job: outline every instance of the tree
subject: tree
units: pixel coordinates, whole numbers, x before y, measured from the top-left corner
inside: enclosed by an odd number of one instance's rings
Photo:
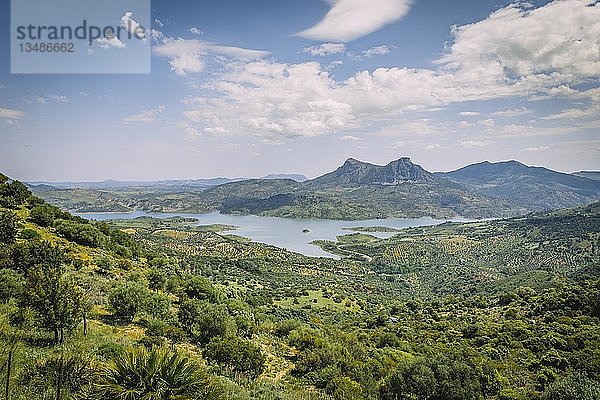
[[[53,245],[46,241],[40,240],[32,240],[22,243],[16,243],[13,247],[11,256],[14,268],[26,275],[30,269],[36,265],[43,265],[48,268],[58,268],[66,262],[67,258],[62,250],[59,246]]]
[[[91,224],[87,223],[82,223],[74,221],[61,220],[57,220],[56,227],[57,233],[68,240],[84,246],[95,247],[102,247],[106,242],[107,238],[101,231]]]
[[[146,313],[150,316],[154,318],[165,318],[169,313],[171,303],[169,299],[166,295],[159,293],[152,293],[148,295],[144,305],[144,309]]]
[[[157,268],[153,268],[149,270],[147,278],[148,280],[150,289],[157,291],[159,290],[163,290],[165,286],[166,282],[166,278],[165,273],[161,270]]]
[[[543,400],[600,400],[600,382],[588,378],[581,374],[574,374],[550,384],[542,397]]]
[[[266,359],[259,347],[248,340],[244,340],[234,336],[228,337],[216,337],[212,339],[205,349],[204,354],[206,358],[231,368],[234,371],[241,372],[246,374],[253,378],[257,377],[264,371]]]
[[[18,219],[15,213],[10,211],[2,211],[0,214],[0,243],[11,244],[14,242],[18,232]]]
[[[184,282],[184,291],[187,296],[194,299],[202,300],[206,300],[212,302],[216,302],[219,300],[220,294],[217,288],[207,279],[203,277],[196,275],[189,275]]]
[[[193,299],[189,299],[182,302],[179,308],[178,315],[179,322],[184,330],[196,341],[203,344],[208,343],[213,337],[220,336],[224,336],[235,331],[235,326],[224,305],[216,305],[203,301]]]
[[[136,315],[143,310],[149,295],[149,292],[147,288],[143,283],[134,281],[127,281],[116,286],[110,293],[108,298],[110,307],[113,313],[117,318],[128,322],[132,322]]]
[[[24,279],[22,275],[15,271],[11,269],[0,269],[0,302],[5,302],[12,298],[19,298],[22,292],[24,284]]]
[[[27,272],[25,290],[23,294],[23,304],[30,307],[38,313],[42,326],[53,332],[55,345],[64,341],[64,333],[70,331],[75,328],[82,317],[84,306],[84,297],[83,290],[79,288],[71,277],[63,273],[61,268],[54,266],[36,265]]]
[[[30,220],[40,226],[46,227],[52,225],[56,217],[56,208],[48,204],[39,204],[34,206],[31,210],[29,218]]]
[[[142,399],[149,400],[185,400],[218,399],[224,398],[223,391],[213,378],[195,362],[178,350],[171,350],[159,348],[148,350],[143,347],[127,349],[122,355],[116,357],[106,368],[97,386],[100,399],[108,398],[116,400]]]
[[[25,203],[31,194],[27,187],[22,183],[16,180],[9,183],[4,182],[0,184],[0,206],[7,208],[16,208]]]

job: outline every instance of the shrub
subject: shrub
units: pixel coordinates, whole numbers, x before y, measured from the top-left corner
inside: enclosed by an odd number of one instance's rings
[[[131,281],[125,281],[125,282],[118,284],[110,293],[108,298],[110,307],[115,317],[128,322],[132,322],[136,315],[138,315],[144,308],[149,296],[149,292],[146,286],[139,282]]]
[[[97,385],[97,392],[100,398],[108,398],[116,400],[140,399],[151,400],[182,400],[219,399],[223,398],[222,390],[212,377],[195,362],[180,351],[160,348],[147,349],[142,347],[128,349],[113,359],[105,369],[100,380]]]
[[[253,378],[258,377],[263,371],[265,367],[266,358],[262,353],[259,347],[248,340],[244,340],[234,336],[230,337],[214,337],[207,346],[204,352],[205,357],[208,359],[230,368],[234,371],[241,372]]]

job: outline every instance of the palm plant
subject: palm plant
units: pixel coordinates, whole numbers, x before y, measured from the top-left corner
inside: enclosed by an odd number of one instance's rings
[[[100,381],[97,386],[99,398],[115,400],[198,400],[219,399],[223,398],[222,389],[210,375],[194,361],[178,350],[157,348],[149,350],[143,347],[129,349],[108,364]]]

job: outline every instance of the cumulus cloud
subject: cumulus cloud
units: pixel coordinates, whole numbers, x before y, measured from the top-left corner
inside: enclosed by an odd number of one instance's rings
[[[0,118],[8,120],[17,120],[22,118],[25,114],[24,112],[17,110],[5,108],[0,108]]]
[[[600,69],[598,41],[600,34],[600,4],[590,5],[590,1],[574,0],[553,1],[541,8],[533,9],[522,3],[510,5],[493,13],[485,20],[468,25],[452,27],[453,42],[448,53],[437,62],[450,68],[489,80],[498,77],[517,81],[529,76],[543,75],[539,79],[555,80],[570,79],[574,75],[584,77],[597,76]]]
[[[185,75],[191,73],[201,72],[205,66],[202,56],[207,54],[206,44],[198,40],[190,40],[166,38],[161,45],[154,48],[154,53],[168,58],[172,71],[179,75]]]
[[[382,46],[375,46],[366,50],[361,53],[365,57],[370,58],[375,56],[388,54],[391,52],[391,48],[389,46],[385,45],[380,45]]]
[[[131,115],[122,119],[122,122],[126,123],[145,122],[155,122],[158,120],[157,116],[163,112],[166,108],[162,105],[151,110],[143,111],[140,113]]]
[[[96,42],[98,46],[104,49],[115,48],[119,49],[127,47],[125,46],[127,45],[120,40],[120,39],[115,36],[110,36],[112,37],[102,37],[96,40]]]
[[[157,44],[154,48],[154,53],[167,58],[171,66],[171,70],[177,74],[183,76],[189,73],[195,73],[203,71],[205,67],[205,57],[210,53],[214,53],[218,55],[239,60],[249,61],[265,57],[271,53],[264,51],[247,49],[233,46],[222,46],[203,41],[196,39],[186,39],[165,37],[163,33],[157,30],[153,30],[152,35]]]
[[[314,56],[325,56],[338,54],[342,54],[346,52],[346,48],[345,44],[341,43],[322,43],[322,44],[309,47],[303,49],[304,52],[310,54]]]
[[[200,130],[233,134],[245,133],[271,137],[315,136],[373,125],[373,121],[386,121],[395,125],[405,112],[429,109],[455,103],[519,96],[532,99],[538,96],[562,96],[600,102],[600,89],[575,90],[570,86],[593,81],[598,78],[600,57],[596,39],[600,36],[600,3],[590,6],[578,0],[562,0],[534,9],[521,5],[510,5],[491,14],[487,19],[468,25],[453,28],[453,42],[434,68],[379,68],[372,71],[360,71],[343,80],[336,80],[326,67],[314,62],[290,64],[264,60],[232,63],[207,86],[213,93],[202,97],[202,106],[191,106],[184,116]],[[497,130],[504,135],[536,135],[534,127],[495,127],[494,119],[483,119],[477,124]],[[495,116],[505,117],[525,113],[526,109],[500,110]],[[426,134],[431,124],[413,124],[412,129]],[[479,117],[479,112],[465,111],[459,114],[464,117]]]
[[[203,33],[199,28],[195,27],[191,27],[189,30],[189,32],[195,35],[202,35]]]
[[[130,34],[140,39],[145,39],[146,37],[145,28],[140,25],[133,17],[133,12],[127,11],[122,17],[120,23],[121,27],[125,28]]]
[[[398,21],[408,13],[411,4],[411,0],[380,0],[376,1],[354,0],[328,0],[331,6],[329,11],[322,20],[312,27],[298,33],[298,36],[315,40],[343,42],[351,41],[376,31],[389,24]]]

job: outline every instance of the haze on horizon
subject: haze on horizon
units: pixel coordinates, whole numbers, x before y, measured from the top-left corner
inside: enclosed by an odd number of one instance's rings
[[[476,162],[514,160],[567,173],[583,170],[600,170],[600,79],[600,3],[576,0],[537,1],[522,3],[464,0],[460,2],[392,0],[365,3],[351,12],[337,13],[353,0],[268,1],[257,4],[236,0],[207,4],[186,0],[176,3],[153,1],[152,74],[145,75],[11,75],[8,56],[0,60],[0,171],[19,180],[74,181],[190,179],[220,177],[258,177],[273,173],[300,173],[312,178],[335,169],[349,157],[380,165],[405,156],[429,171],[450,171]],[[8,1],[0,4],[0,21],[9,27]],[[8,55],[9,39],[0,39],[0,51]],[[119,48],[97,49],[118,52]]]

